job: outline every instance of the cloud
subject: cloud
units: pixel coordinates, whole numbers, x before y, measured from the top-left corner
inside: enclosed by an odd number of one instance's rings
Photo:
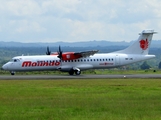
[[[1,0],[0,9],[0,13],[1,17],[0,22],[0,39],[3,41],[10,41],[33,42],[47,42],[66,41],[70,42],[77,41],[102,40],[115,41],[130,41],[138,38],[138,32],[140,32],[144,29],[154,29],[157,31],[161,29],[161,15],[160,13],[161,9],[160,5],[161,1],[157,0],[134,0],[128,1],[112,0],[114,1],[108,0],[64,0],[29,0]],[[160,39],[160,35],[156,35],[155,39]]]
[[[1,0],[0,11],[1,9],[1,14],[3,14],[5,16],[23,16],[23,17],[31,15],[37,15],[41,14],[42,11],[40,7],[37,3],[36,1],[32,0],[16,0],[12,1],[14,0],[10,0],[4,1],[6,0]],[[4,14],[7,13],[9,14]]]

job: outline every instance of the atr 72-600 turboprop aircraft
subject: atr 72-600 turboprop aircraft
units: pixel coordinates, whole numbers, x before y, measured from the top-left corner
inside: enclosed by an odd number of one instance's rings
[[[58,70],[62,71],[67,72],[71,75],[76,74],[76,75],[80,75],[82,70],[93,69],[101,69],[118,67],[137,62],[150,59],[155,57],[155,55],[148,55],[149,49],[153,34],[156,33],[154,30],[143,30],[139,37],[137,41],[127,48],[126,49],[110,53],[98,54],[98,50],[94,50],[81,52],[67,52],[63,53],[59,45],[59,51],[56,53],[51,54],[49,50],[47,51],[46,55],[26,56],[21,56],[13,57],[11,61],[8,62],[1,67],[5,70],[6,70],[10,71],[11,75],[14,75],[16,71],[29,71],[50,70]]]

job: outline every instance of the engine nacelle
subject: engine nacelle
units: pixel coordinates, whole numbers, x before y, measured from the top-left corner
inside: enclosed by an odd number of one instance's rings
[[[83,56],[79,55],[75,55],[74,52],[65,52],[67,53],[63,53],[62,56],[62,60],[72,60],[77,59]]]
[[[74,52],[66,52],[62,54],[62,60],[72,60],[77,59],[82,57],[82,56],[78,54],[74,54]],[[54,53],[50,54],[52,55],[58,55],[58,53],[56,52]]]

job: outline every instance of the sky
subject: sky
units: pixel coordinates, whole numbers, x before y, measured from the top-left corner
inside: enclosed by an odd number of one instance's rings
[[[34,42],[56,42],[60,41],[67,42],[72,42],[91,41],[95,40],[99,41],[103,40],[112,41],[124,41],[129,42],[138,38],[138,33],[145,29],[153,29],[159,33],[152,38],[156,40],[161,40],[161,4],[161,0],[0,0],[0,41],[9,42],[9,41],[29,43]]]

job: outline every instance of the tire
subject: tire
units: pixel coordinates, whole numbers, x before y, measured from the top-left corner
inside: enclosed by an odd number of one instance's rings
[[[15,75],[15,73],[13,72],[11,72],[11,75]]]
[[[69,75],[74,75],[74,71],[72,70],[70,70],[69,73]]]
[[[76,76],[77,75],[80,75],[81,73],[81,71],[77,71],[79,70],[75,71]]]

